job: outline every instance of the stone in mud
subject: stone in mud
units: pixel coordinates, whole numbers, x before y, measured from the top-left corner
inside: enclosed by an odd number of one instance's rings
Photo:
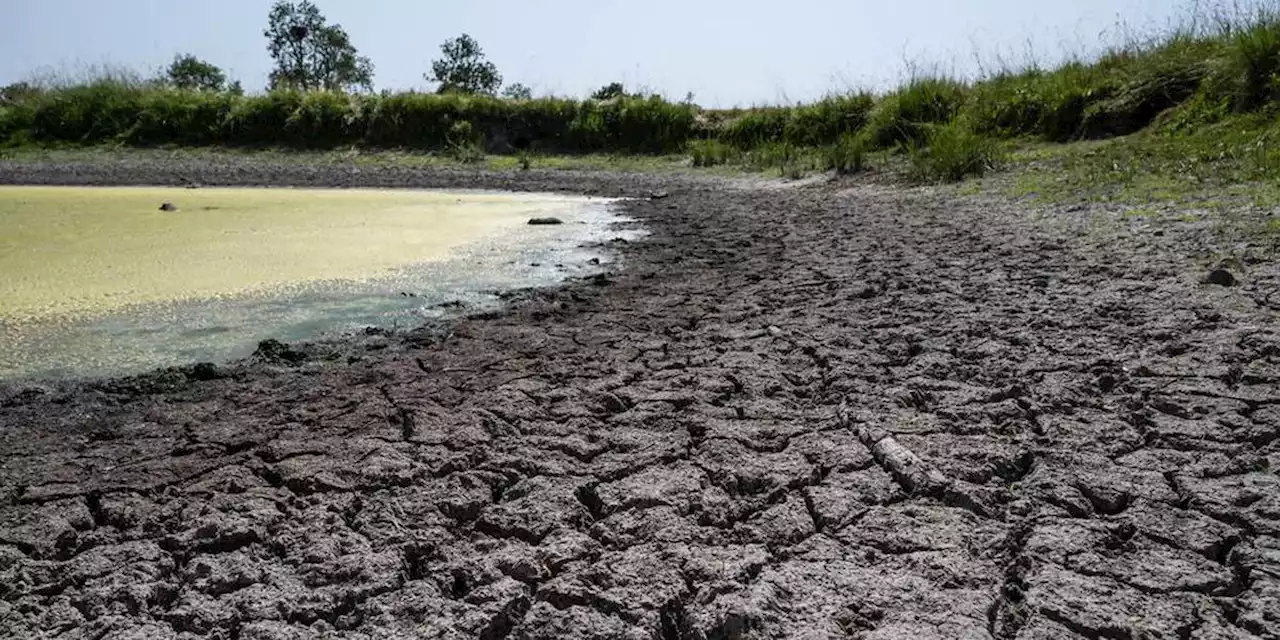
[[[286,344],[274,339],[269,339],[260,342],[254,354],[258,358],[267,362],[297,364],[306,359],[306,353],[293,349]]]
[[[187,377],[192,380],[203,381],[208,381],[220,378],[221,374],[215,364],[207,362],[194,364],[186,373]]]
[[[650,200],[659,200],[664,199],[669,197],[669,192],[665,191],[655,191],[650,194]]]
[[[561,219],[554,217],[537,217],[529,220],[527,224],[540,226],[545,225],[559,225],[564,223]]]
[[[1215,269],[1206,276],[1206,282],[1219,286],[1230,287],[1236,285],[1236,279],[1232,273],[1224,269]]]
[[[176,205],[170,202],[164,202],[159,208],[160,211],[171,212],[175,212],[179,209]]]

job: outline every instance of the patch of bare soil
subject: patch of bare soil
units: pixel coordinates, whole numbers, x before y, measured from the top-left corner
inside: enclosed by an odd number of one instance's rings
[[[654,234],[621,249],[626,267],[619,273],[523,296],[507,311],[401,335],[326,346],[265,348],[255,361],[104,382],[0,390],[0,637],[240,639],[466,637],[499,638],[1279,638],[1280,624],[1280,334],[1266,289],[1271,267],[1257,264],[1233,288],[1210,284],[1187,255],[1202,237],[1082,212],[1042,215],[1005,203],[875,187],[731,188],[716,183],[619,176],[567,178],[547,174],[530,180],[501,175],[475,185],[580,189],[631,195],[660,185],[670,196],[626,205]],[[434,174],[400,183],[457,186]],[[202,182],[238,181],[212,169]]]

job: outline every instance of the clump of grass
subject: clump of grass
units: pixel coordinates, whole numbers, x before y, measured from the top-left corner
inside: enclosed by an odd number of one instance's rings
[[[1238,27],[1231,32],[1227,72],[1235,80],[1234,103],[1239,110],[1254,109],[1266,103],[1280,99],[1280,15],[1272,10],[1261,10],[1250,23]]]
[[[786,142],[777,142],[762,145],[745,153],[742,157],[743,164],[749,168],[757,171],[776,170],[779,175],[791,179],[801,179],[813,171],[822,169],[819,156],[816,149],[808,148]]]
[[[477,133],[471,122],[464,120],[451,124],[447,149],[447,155],[456,161],[465,164],[474,164],[485,161],[485,152],[483,146],[482,139]]]
[[[727,164],[731,161],[737,159],[740,153],[726,143],[715,139],[695,140],[689,143],[688,148],[694,167],[713,167]]]
[[[928,124],[949,122],[957,114],[963,103],[966,93],[965,85],[954,79],[942,77],[924,77],[914,79],[897,91],[882,98],[871,112],[867,125],[867,133],[869,142],[879,148],[922,141]]]
[[[521,171],[530,171],[533,162],[531,154],[527,151],[522,150],[517,153],[517,165]]]
[[[853,93],[842,95],[830,95],[812,104],[789,107],[767,107],[732,113],[721,126],[717,138],[741,150],[782,142],[803,147],[816,147],[826,145],[846,134],[856,133],[865,126],[876,100],[868,93]]]
[[[996,167],[1001,158],[1001,149],[997,141],[977,133],[965,119],[957,119],[947,124],[936,124],[928,126],[922,140],[908,143],[907,150],[910,166],[910,174],[913,179],[923,182],[957,182],[969,177],[979,176]]]
[[[824,169],[835,171],[837,175],[846,175],[860,172],[864,170],[866,162],[867,145],[866,138],[850,134],[845,134],[834,143],[823,150]]]

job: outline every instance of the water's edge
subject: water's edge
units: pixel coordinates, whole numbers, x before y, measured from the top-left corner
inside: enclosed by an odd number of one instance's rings
[[[257,360],[279,358],[278,345],[293,345],[286,350],[294,354],[322,355],[321,362],[337,362],[350,359],[349,352],[365,350],[361,345],[382,343],[395,335],[437,333],[457,319],[494,312],[532,292],[620,269],[618,245],[641,238],[647,233],[640,223],[623,215],[620,199],[591,201],[591,221],[575,227],[549,245],[530,245],[511,255],[509,277],[499,283],[463,278],[425,293],[410,286],[412,278],[386,278],[379,290],[356,293],[324,283],[301,292],[301,298],[243,297],[233,302],[244,307],[243,323],[254,323],[255,312],[292,304],[327,304],[330,316],[294,323],[289,329],[260,335],[237,344],[234,349],[214,353],[196,346],[166,360],[141,366],[103,367],[91,372],[44,370],[0,377],[0,387],[58,383],[90,383],[119,378],[198,371],[197,376],[207,375],[211,368],[241,366],[257,355]],[[170,318],[176,319],[189,331],[218,333],[218,327],[199,327],[199,319],[211,301],[172,304]],[[449,264],[461,261],[483,265],[479,271],[495,266],[502,250],[489,245],[448,259]],[[425,263],[405,268],[421,281],[448,271],[448,263]],[[512,191],[483,188],[483,192],[540,196],[554,191]],[[265,339],[270,346],[264,355],[260,347]],[[449,188],[449,192],[479,191]]]

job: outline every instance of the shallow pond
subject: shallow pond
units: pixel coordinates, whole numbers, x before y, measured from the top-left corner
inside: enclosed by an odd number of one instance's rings
[[[221,361],[249,354],[260,339],[299,340],[364,326],[405,327],[446,312],[440,306],[457,301],[472,308],[494,304],[496,290],[551,284],[569,275],[585,275],[608,257],[584,246],[619,235],[609,201],[556,195],[395,190],[364,190],[0,187],[0,378],[112,375],[204,360]],[[566,225],[527,226],[530,217],[558,216]],[[164,202],[175,204],[177,211],[161,211]]]

